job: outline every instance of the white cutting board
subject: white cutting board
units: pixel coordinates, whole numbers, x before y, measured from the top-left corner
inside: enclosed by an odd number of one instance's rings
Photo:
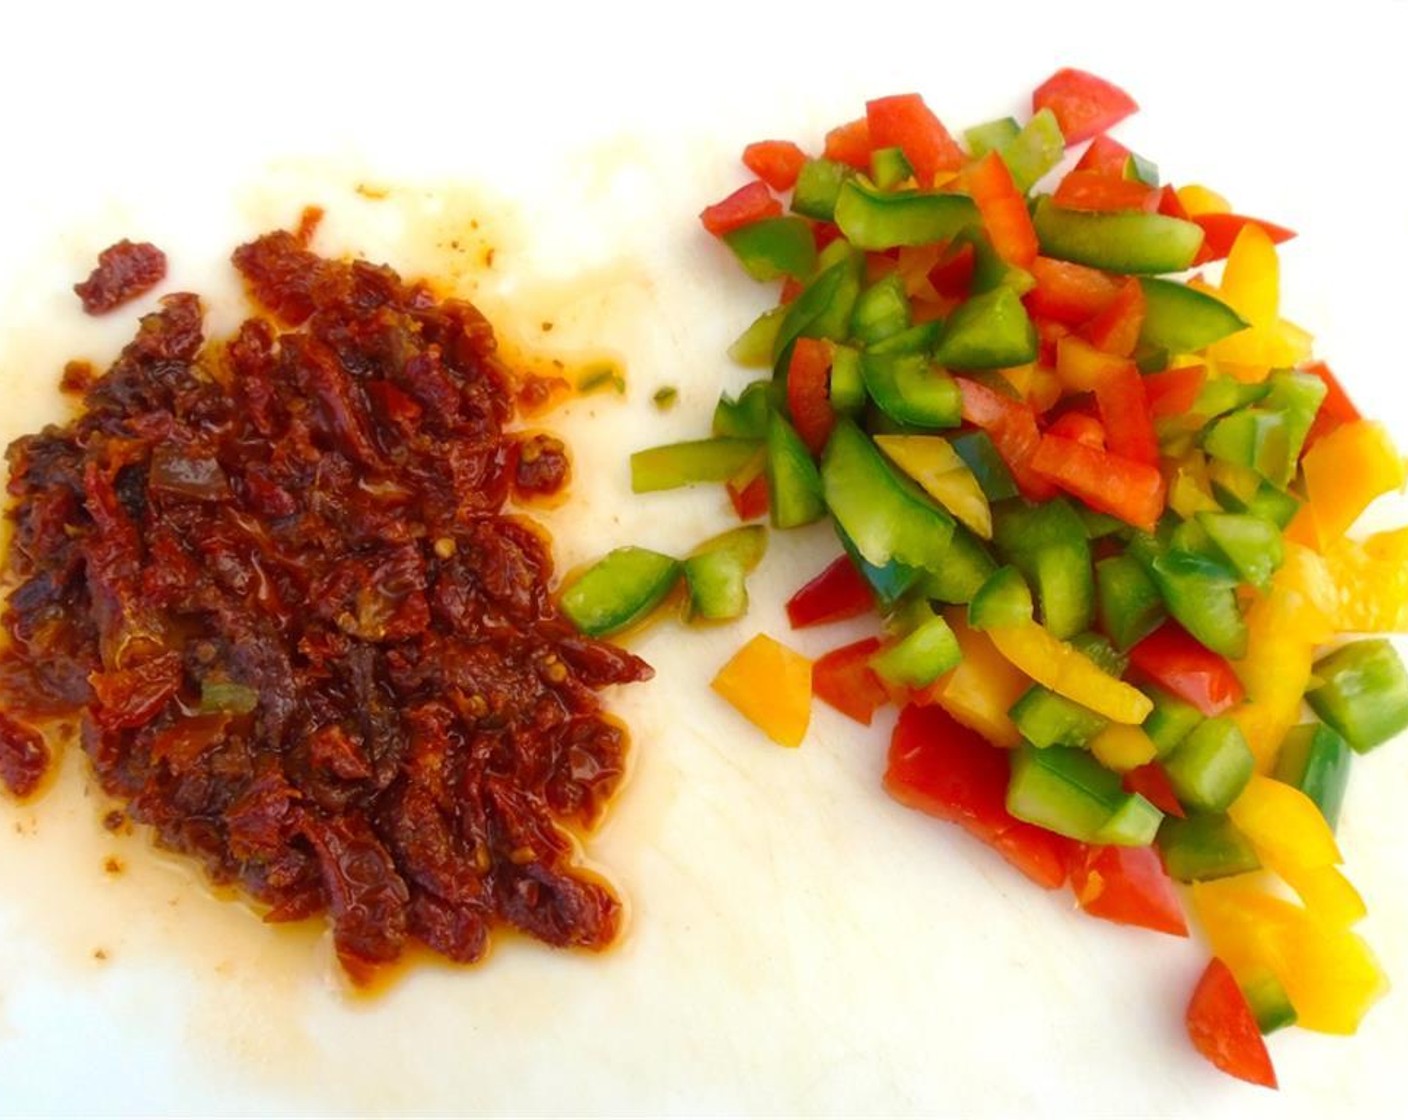
[[[941,4],[743,5],[534,7],[520,15],[461,6],[112,5],[99,12],[55,4],[0,20],[0,441],[63,414],[53,386],[63,358],[109,359],[148,302],[96,323],[82,318],[68,289],[119,236],[153,239],[172,256],[171,284],[211,295],[212,326],[224,330],[239,312],[226,256],[238,241],[294,220],[304,202],[329,209],[318,247],[382,258],[404,271],[461,274],[511,340],[550,356],[617,355],[627,363],[627,397],[595,396],[551,418],[575,451],[573,500],[550,518],[564,568],[626,541],[679,552],[731,522],[721,492],[630,496],[627,451],[704,432],[718,390],[745,382],[723,351],[767,299],[697,227],[697,211],[745,181],[736,155],[749,140],[780,135],[818,149],[825,128],[860,114],[867,97],[918,89],[954,130],[1027,107],[1027,92],[1059,65],[1081,65],[1125,85],[1145,109],[1117,132],[1175,182],[1205,181],[1242,209],[1301,231],[1283,253],[1285,311],[1309,329],[1358,402],[1408,446],[1402,270],[1408,247],[1400,51],[1408,36],[1403,2],[1297,11],[1186,3],[1141,7],[1068,2],[961,14]],[[758,628],[816,655],[861,633],[855,625],[788,636],[780,602],[836,551],[821,529],[774,537],[743,623],[698,633],[667,621],[635,642],[658,676],[612,698],[637,742],[633,775],[589,853],[630,901],[627,936],[605,957],[566,955],[515,940],[474,970],[419,966],[373,1000],[348,995],[317,931],[266,929],[240,903],[213,898],[181,864],[99,828],[100,805],[74,752],[54,790],[30,805],[0,804],[0,1113],[317,1114],[1367,1114],[1389,1112],[1408,1035],[1406,1001],[1392,992],[1351,1041],[1288,1031],[1270,1043],[1284,1089],[1278,1096],[1228,1080],[1192,1053],[1181,1010],[1206,957],[1202,946],[1084,918],[1065,893],[1043,894],[958,830],[898,808],[878,787],[891,720],[866,731],[819,706],[801,750],[775,748],[708,691],[707,679]],[[1395,981],[1408,982],[1408,745],[1398,743],[1359,763],[1340,834],[1348,869],[1372,909],[1363,927]],[[677,386],[678,404],[663,415],[649,401],[660,385]]]

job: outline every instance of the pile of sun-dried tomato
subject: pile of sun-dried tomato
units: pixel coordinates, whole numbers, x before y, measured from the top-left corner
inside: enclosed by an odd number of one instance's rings
[[[459,962],[481,957],[494,927],[508,924],[552,944],[603,948],[619,927],[620,902],[604,884],[576,868],[569,827],[592,825],[623,774],[624,734],[603,715],[597,690],[650,675],[639,658],[576,633],[550,599],[552,560],[541,532],[505,507],[511,495],[552,493],[566,481],[567,457],[556,439],[506,433],[515,389],[487,321],[468,302],[442,301],[383,266],[323,260],[283,231],[238,248],[233,261],[267,316],[250,318],[229,341],[206,343],[196,296],[168,295],[108,371],[88,385],[77,420],[18,440],[9,448],[12,540],[4,566],[6,647],[0,654],[0,777],[20,796],[36,788],[50,759],[42,730],[75,723],[103,786],[168,846],[198,858],[215,881],[239,884],[279,922],[329,912],[341,962],[358,981],[416,940]]]

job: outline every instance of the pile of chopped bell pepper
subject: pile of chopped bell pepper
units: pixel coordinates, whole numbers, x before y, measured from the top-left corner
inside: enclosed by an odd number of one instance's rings
[[[1387,984],[1356,926],[1366,907],[1342,871],[1334,829],[1352,760],[1408,728],[1408,674],[1392,644],[1364,633],[1408,629],[1408,529],[1356,540],[1346,535],[1373,499],[1404,487],[1404,464],[1382,427],[1361,417],[1302,329],[1280,315],[1277,247],[1291,232],[1234,211],[1211,189],[1161,184],[1156,167],[1108,134],[1136,105],[1122,90],[1085,72],[1063,69],[1036,90],[1029,119],[1001,118],[954,136],[917,94],[881,98],[827,135],[819,155],[784,140],[749,145],[743,162],[757,177],[701,214],[703,224],[757,281],[778,283],[780,301],[741,334],[730,355],[761,376],[717,403],[710,436],[633,455],[635,491],[722,482],[740,518],[787,529],[829,519],[839,555],[786,604],[796,629],[871,614],[878,631],[810,663],[763,635],[721,672],[716,688],[780,742],[800,743],[811,694],[863,725],[888,703],[900,708],[883,783],[899,802],[958,823],[1048,890],[1068,886],[1088,914],[1184,937],[1188,904],[1214,956],[1186,1011],[1190,1039],[1218,1067],[1253,1083],[1276,1085],[1263,1034],[1285,1025],[1350,1034]],[[660,564],[641,566],[635,605],[659,594]]]

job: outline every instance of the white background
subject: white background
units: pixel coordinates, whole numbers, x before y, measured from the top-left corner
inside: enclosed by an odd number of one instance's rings
[[[613,353],[628,363],[627,400],[596,398],[554,420],[575,447],[575,501],[552,519],[564,566],[628,539],[678,552],[729,523],[718,493],[629,497],[625,452],[702,431],[719,388],[744,382],[722,351],[767,300],[697,228],[697,211],[744,181],[736,155],[749,140],[784,135],[817,149],[826,127],[861,114],[867,97],[918,89],[954,130],[1027,107],[1028,91],[1060,65],[1084,66],[1123,84],[1144,108],[1117,133],[1176,183],[1206,182],[1237,207],[1301,231],[1283,253],[1285,312],[1310,330],[1359,403],[1408,445],[1403,264],[1408,255],[1402,63],[1406,5],[1059,4],[966,6],[881,2],[840,5],[469,5],[6,5],[0,17],[0,435],[5,441],[62,412],[52,388],[63,357],[107,358],[133,324],[133,308],[102,324],[83,321],[68,288],[118,236],[153,239],[172,256],[172,284],[210,293],[216,328],[238,313],[224,259],[237,241],[293,219],[306,201],[330,210],[320,247],[466,278],[513,342],[556,354]],[[635,774],[591,852],[632,903],[622,947],[597,960],[508,943],[477,971],[420,967],[373,1001],[348,997],[314,933],[265,929],[237,903],[212,899],[182,867],[96,827],[97,801],[74,758],[50,794],[29,806],[0,803],[0,1113],[331,1113],[1364,1115],[1389,1111],[1408,1037],[1404,997],[1391,993],[1350,1041],[1287,1031],[1270,1042],[1284,1090],[1257,1091],[1215,1073],[1186,1044],[1180,1016],[1204,957],[1201,947],[1076,915],[1066,894],[1044,895],[957,831],[895,807],[878,788],[889,724],[864,731],[822,708],[801,751],[775,749],[706,690],[710,674],[756,628],[786,636],[779,601],[835,551],[823,531],[774,538],[745,623],[697,635],[667,622],[637,643],[659,676],[618,698],[638,742]],[[1396,981],[1408,983],[1408,751],[1401,742],[1359,762],[1340,836],[1349,871],[1372,908],[1363,928]],[[844,627],[788,639],[816,654],[856,634]],[[661,417],[648,400],[665,383],[680,387],[679,406]],[[378,203],[355,194],[358,183],[390,193]],[[493,247],[492,270],[470,267]]]

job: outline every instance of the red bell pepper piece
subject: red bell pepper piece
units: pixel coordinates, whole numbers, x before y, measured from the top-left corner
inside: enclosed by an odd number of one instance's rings
[[[825,158],[846,164],[857,169],[868,171],[872,152],[875,146],[872,141],[869,123],[865,117],[836,127],[826,134],[823,154]]]
[[[975,252],[971,243],[964,242],[956,249],[948,248],[927,274],[927,279],[938,295],[944,298],[958,300],[966,298],[970,290],[975,266]]]
[[[1166,482],[1157,467],[1050,434],[1042,436],[1029,465],[1032,470],[1082,501],[1092,509],[1109,514],[1137,527],[1152,531],[1165,506]],[[1106,424],[1107,439],[1114,435]]]
[[[800,147],[791,141],[779,140],[769,140],[751,143],[744,149],[742,160],[745,166],[775,191],[782,192],[790,190],[795,186],[799,172],[807,157]]]
[[[882,647],[881,639],[870,637],[826,653],[814,662],[812,668],[812,688],[815,696],[848,717],[866,726],[870,726],[875,712],[890,700],[889,692],[869,665],[870,658]]]
[[[1206,367],[1200,364],[1180,367],[1143,376],[1143,383],[1151,417],[1155,418],[1185,414],[1192,408],[1206,381],[1207,374]]]
[[[1227,965],[1218,958],[1213,958],[1197,984],[1186,1013],[1186,1025],[1189,1036],[1197,1050],[1220,1070],[1245,1081],[1273,1089],[1277,1087],[1276,1075],[1252,1008]]]
[[[1160,189],[1158,211],[1162,215],[1188,221],[1192,220],[1177,193],[1176,189],[1170,185],[1165,185]]]
[[[1165,623],[1130,649],[1130,664],[1165,689],[1195,706],[1206,716],[1216,716],[1242,701],[1245,696],[1244,688],[1227,659],[1205,647],[1174,622]]]
[[[1106,434],[1106,446],[1112,454],[1155,467],[1159,464],[1159,447],[1143,380],[1133,362],[1119,362],[1095,388],[1096,403]]]
[[[755,179],[717,203],[705,208],[700,215],[701,221],[707,231],[718,238],[734,230],[763,219],[782,216],[782,203],[772,195],[765,183]]]
[[[1101,271],[1082,265],[1039,256],[1028,267],[1036,282],[1035,287],[1023,297],[1029,313],[1039,319],[1051,319],[1073,326],[1085,323],[1108,307],[1120,292],[1122,282]]]
[[[1158,210],[1160,191],[1139,181],[1100,171],[1074,169],[1063,178],[1053,193],[1053,201],[1063,207],[1091,211],[1110,211],[1129,210],[1153,213]]]
[[[1142,286],[1137,279],[1131,277],[1124,281],[1109,304],[1082,326],[1079,333],[1096,348],[1108,353],[1128,358],[1134,352],[1145,315],[1145,299]]]
[[[1085,446],[1104,450],[1106,446],[1106,432],[1100,421],[1088,413],[1075,409],[1064,412],[1046,427],[1046,434],[1072,440]]]
[[[1017,188],[1006,164],[996,151],[990,151],[968,169],[965,176],[968,191],[977,204],[994,249],[1003,260],[1020,268],[1027,268],[1035,259],[1039,250],[1038,240],[1025,197]]]
[[[1060,69],[1037,88],[1033,95],[1033,111],[1049,108],[1054,113],[1066,141],[1071,144],[1087,139],[1105,131],[1137,110],[1137,103],[1124,91],[1106,80],[1084,71],[1071,68]]]
[[[932,187],[938,174],[960,170],[966,160],[965,154],[940,120],[924,102],[920,95],[912,93],[885,97],[867,102],[866,118],[873,148],[900,147],[914,171],[919,185],[925,188]]]
[[[843,554],[793,594],[785,605],[791,627],[798,629],[857,617],[875,609],[874,592],[847,555]]]
[[[1278,244],[1297,236],[1293,231],[1260,219],[1231,213],[1205,213],[1190,218],[1204,230],[1204,242],[1194,264],[1199,264],[1226,259],[1238,234],[1248,224],[1259,225],[1268,235],[1273,243]]]
[[[1328,366],[1322,361],[1311,361],[1299,367],[1305,372],[1313,374],[1326,385],[1327,391],[1308,432],[1303,446],[1302,455],[1319,439],[1346,423],[1361,419],[1360,412],[1350,399]]]
[[[1126,169],[1133,154],[1126,146],[1104,133],[1095,136],[1076,164],[1074,170],[1081,171],[1091,171],[1117,177],[1124,177]]]
[[[736,514],[741,521],[755,520],[767,514],[769,507],[768,493],[765,474],[758,473],[745,482],[733,480],[726,481],[726,490]]]
[[[887,792],[902,804],[935,817],[960,824],[975,837],[996,848],[1001,855],[1040,886],[1055,890],[1065,883],[1073,842],[1039,827],[1018,820],[1006,811],[1006,791],[1010,776],[1009,753],[988,743],[976,732],[960,724],[941,707],[910,704],[901,711],[891,742],[884,782]]]
[[[1182,819],[1187,815],[1179,801],[1165,770],[1159,762],[1153,761],[1128,771],[1123,776],[1123,786],[1126,791],[1140,794],[1166,814]]]
[[[1085,912],[1116,923],[1137,926],[1181,937],[1188,937],[1188,931],[1176,887],[1166,872],[1156,851],[1152,847],[1102,846],[1087,846],[1076,854],[1070,867],[1071,885],[1078,903]]]
[[[986,431],[1012,474],[1017,486],[1028,499],[1035,501],[1044,501],[1054,497],[1057,491],[1051,482],[1032,469],[1031,461],[1041,439],[1034,410],[1027,403],[1014,400],[969,378],[954,377],[962,396],[962,415],[964,420]]]
[[[835,425],[836,417],[829,398],[829,377],[831,362],[831,350],[825,341],[803,337],[795,340],[788,366],[786,381],[788,406],[794,428],[813,455],[820,455]]]

